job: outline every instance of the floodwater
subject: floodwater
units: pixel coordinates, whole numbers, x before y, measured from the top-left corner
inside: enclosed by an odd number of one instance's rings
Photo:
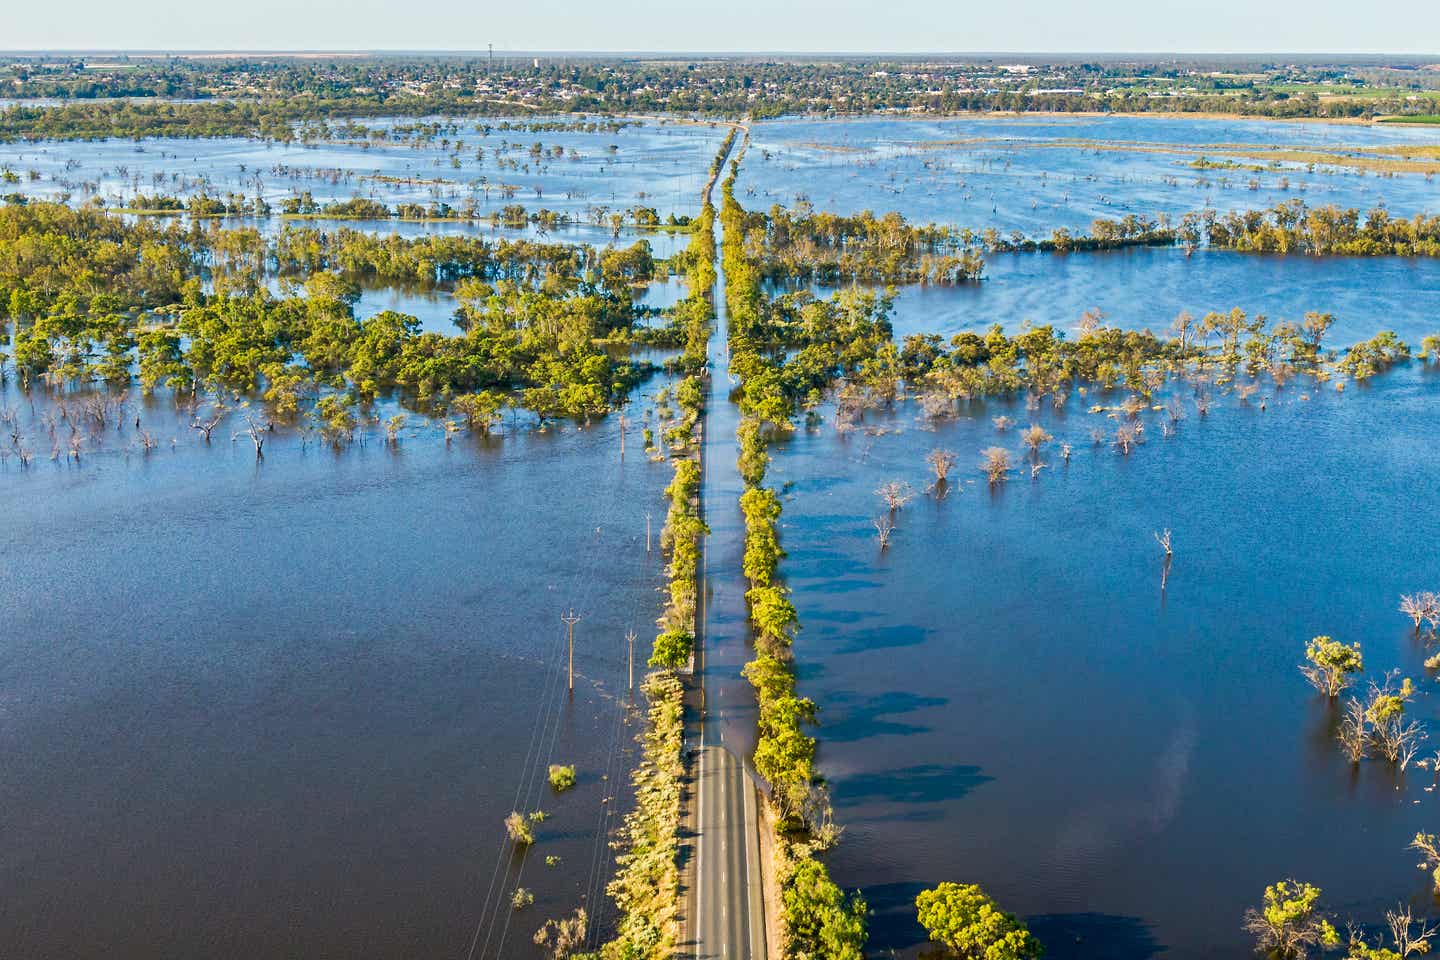
[[[231,192],[262,196],[278,208],[282,201],[307,191],[320,203],[362,196],[394,204],[446,202],[454,206],[473,198],[483,212],[497,212],[505,205],[520,204],[533,211],[543,207],[582,218],[591,206],[620,211],[636,206],[655,207],[661,215],[696,215],[708,168],[728,127],[682,121],[634,120],[618,130],[497,130],[500,121],[462,120],[457,130],[432,140],[377,143],[343,139],[287,144],[234,138],[16,142],[0,144],[0,169],[10,169],[20,180],[2,189],[50,199],[66,193],[79,201],[95,195],[114,205],[137,194],[187,196],[205,192],[218,197]],[[356,121],[385,130],[411,122],[381,119]],[[542,125],[557,118],[533,118]]]
[[[1216,150],[1234,145],[1351,152],[1363,156],[1366,149],[1440,144],[1440,130],[1416,125],[1360,125],[1175,117],[1070,117],[1038,116],[940,119],[791,119],[752,124],[751,144],[737,184],[737,196],[746,207],[762,209],[806,198],[819,210],[842,213],[899,211],[911,220],[1048,235],[1056,226],[1083,231],[1096,218],[1117,219],[1127,214],[1176,216],[1208,207],[1224,211],[1269,207],[1297,196],[1311,206],[1329,204],[1366,209],[1383,204],[1394,214],[1436,213],[1439,194],[1433,177],[1412,173],[1385,176],[1282,160],[1276,169],[1197,169],[1189,165],[1211,147],[1210,160],[1265,165],[1270,161],[1220,155]]]
[[[646,513],[659,530],[670,469],[640,453],[639,412],[619,458],[618,417],[538,433],[523,419],[486,442],[413,417],[394,449],[375,426],[343,453],[280,431],[257,465],[234,412],[207,446],[168,400],[129,401],[78,462],[50,458],[47,402],[4,384],[0,410],[14,410],[37,454],[28,468],[0,456],[0,935],[11,954],[32,957],[535,956],[529,936],[546,919],[586,904],[593,943],[611,920],[608,838],[629,802],[624,631],[647,653],[664,580],[659,553],[644,553]],[[975,403],[964,419],[925,429],[909,405],[868,421],[885,430],[837,436],[827,418],[772,448],[771,481],[785,490],[783,568],[805,627],[796,643],[801,692],[821,705],[820,764],[847,832],[830,861],[838,883],[865,889],[877,951],[914,955],[916,891],[944,880],[977,882],[1026,918],[1053,958],[1174,960],[1248,956],[1239,918],[1267,884],[1291,875],[1322,885],[1333,911],[1372,923],[1400,900],[1434,907],[1405,843],[1436,825],[1430,772],[1342,762],[1319,704],[1297,672],[1305,641],[1320,632],[1364,643],[1370,677],[1397,667],[1422,682],[1413,711],[1433,727],[1435,682],[1420,667],[1427,653],[1395,610],[1400,593],[1440,588],[1434,507],[1439,374],[1414,364],[1342,393],[1297,382],[1244,406],[1232,394],[1203,419],[1192,409],[1170,440],[1149,417],[1148,441],[1126,458],[1088,438],[1108,421],[1073,396],[1066,411]],[[1160,118],[769,122],[753,125],[741,202],[758,206],[804,191],[821,208],[903,210],[911,218],[1047,232],[1094,217],[1270,203],[1305,189],[1306,201],[1368,205],[1382,196],[1397,213],[1427,210],[1434,186],[1420,177],[1194,171],[1174,154],[1023,144],[1085,135],[1115,143],[1409,144],[1437,131]],[[1233,307],[1296,320],[1305,310],[1336,314],[1327,343],[1343,345],[1392,328],[1412,343],[1430,332],[1440,283],[1435,260],[1272,258],[1178,249],[1074,255],[992,255],[982,284],[907,288],[898,295],[896,334],[977,330],[1028,321],[1070,329],[1091,306],[1113,324],[1161,329],[1182,309],[1196,314]],[[69,190],[55,176],[121,190],[118,165],[149,177],[183,168],[191,191],[259,172],[267,195],[444,200],[457,184],[395,184],[358,178],[374,171],[463,181],[462,196],[487,172],[438,148],[279,145],[235,141],[0,144],[0,166],[41,171],[22,191]],[[583,212],[591,203],[691,212],[723,129],[683,124],[632,127],[582,143],[577,135],[509,133],[527,144],[574,141],[578,157],[504,173],[522,181],[513,202]],[[746,755],[754,741],[753,693],[738,672],[748,656],[733,412],[726,400],[723,310],[706,436],[708,731]],[[989,419],[1036,420],[1076,448],[1067,467],[1055,451],[992,493],[976,469],[980,450],[1015,436]],[[927,484],[924,454],[946,445],[959,454],[958,482],[903,509],[891,550],[875,547],[881,481]],[[357,317],[391,308],[453,334],[454,297],[445,290],[365,289]],[[500,822],[511,809],[545,809],[531,851],[512,856]],[[484,224],[316,224],[406,234],[456,231],[513,235]],[[563,695],[565,640],[559,615],[573,608],[577,624],[574,700]],[[548,762],[576,763],[580,785],[562,797],[543,784]],[[1177,552],[1164,593],[1154,530],[1172,528]],[[664,308],[685,292],[679,280],[649,285],[638,303]],[[608,243],[609,230],[575,225],[549,237]],[[995,143],[942,149],[928,141],[984,135]],[[686,241],[678,234],[648,234],[667,257]],[[533,889],[535,905],[509,910],[510,891]],[[160,441],[143,452],[132,415]]]
[[[1179,248],[1144,248],[1064,255],[1013,253],[987,255],[984,279],[977,283],[950,285],[910,285],[896,288],[893,321],[897,337],[919,333],[937,333],[947,337],[962,331],[982,332],[997,323],[1012,331],[1024,324],[1051,324],[1073,336],[1083,312],[1099,308],[1108,325],[1165,333],[1182,310],[1197,318],[1210,311],[1225,312],[1237,306],[1253,316],[1261,313],[1271,321],[1299,321],[1307,311],[1330,313],[1336,318],[1328,336],[1329,346],[1342,347],[1389,328],[1415,346],[1423,336],[1440,332],[1435,306],[1440,300],[1440,260],[1429,258],[1282,257],[1200,249],[1189,257]],[[835,288],[816,288],[816,295],[829,295]]]
[[[782,564],[804,628],[795,645],[801,692],[820,704],[820,764],[846,832],[830,861],[838,884],[863,889],[873,909],[872,948],[912,955],[925,936],[914,920],[915,893],[940,881],[976,882],[1029,923],[1053,957],[1092,960],[1242,958],[1250,954],[1240,917],[1270,883],[1291,875],[1322,886],[1329,909],[1368,924],[1401,901],[1432,909],[1427,879],[1404,846],[1438,817],[1431,773],[1413,768],[1399,778],[1377,760],[1352,770],[1328,732],[1333,716],[1297,672],[1306,640],[1320,633],[1363,644],[1369,678],[1397,668],[1420,683],[1414,714],[1436,732],[1435,680],[1422,666],[1426,651],[1396,607],[1401,593],[1433,588],[1440,576],[1433,549],[1440,527],[1434,508],[1440,373],[1414,365],[1343,393],[1292,383],[1261,406],[1226,397],[1202,420],[1192,407],[1171,439],[1149,414],[1149,440],[1127,457],[1090,441],[1091,428],[1113,423],[1085,409],[1120,397],[1073,397],[1065,412],[1027,412],[1023,403],[977,403],[959,420],[927,430],[911,405],[869,420],[876,432],[839,435],[828,422],[775,448],[770,480],[786,490]],[[959,463],[947,497],[924,494],[901,511],[890,550],[880,553],[871,520],[884,510],[873,490],[892,478],[927,488],[926,454],[937,446],[956,450]],[[1001,414],[1044,425],[1056,437],[1033,481],[1027,464],[1003,487],[990,490],[978,468],[982,448],[1003,445],[1021,459],[1019,439],[990,425]],[[1155,531],[1174,531],[1175,556],[1165,589]],[[1061,441],[1075,446],[1068,466],[1057,453]]]
[[[617,418],[538,433],[520,423],[488,442],[462,434],[447,445],[440,429],[415,416],[394,449],[373,426],[366,442],[339,452],[286,431],[274,434],[259,465],[234,413],[207,445],[168,400],[132,401],[123,420],[88,438],[80,463],[48,459],[44,399],[22,397],[11,379],[0,405],[16,411],[37,458],[26,470],[10,455],[0,465],[0,740],[4,746],[0,932],[12,957],[530,957],[530,937],[545,919],[588,905],[595,941],[615,915],[600,893],[614,866],[607,844],[629,804],[635,723],[627,718],[625,630],[638,632],[637,655],[648,652],[662,574],[659,552],[645,553],[645,514],[662,517],[669,469],[640,455],[639,410],[631,416],[628,457],[620,459]],[[512,855],[501,822],[510,809],[546,811],[528,854]],[[555,796],[544,781],[548,763],[574,763],[579,786]],[[566,697],[564,612],[576,612],[574,697]],[[517,885],[534,891],[535,906],[513,912],[508,899]],[[160,444],[146,456],[133,425],[135,415]]]

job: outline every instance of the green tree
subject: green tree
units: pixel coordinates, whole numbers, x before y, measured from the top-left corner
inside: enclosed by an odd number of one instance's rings
[[[782,894],[785,924],[790,936],[792,956],[806,958],[823,958],[827,960],[862,960],[866,936],[867,904],[858,892],[847,897],[830,878],[823,864],[807,857],[799,862],[785,884]]]
[[[1043,954],[1043,947],[1013,915],[1005,912],[977,886],[945,882],[933,889],[924,891],[916,897],[917,918],[927,932],[931,941],[941,944],[966,960],[1032,960]]]
[[[1316,886],[1291,879],[1268,886],[1265,891],[1263,907],[1245,912],[1244,928],[1256,937],[1258,951],[1271,960],[1303,960],[1314,947],[1333,947],[1340,943],[1338,932],[1317,908],[1321,890]]]
[[[1359,643],[1348,646],[1327,636],[1316,636],[1307,645],[1305,655],[1309,665],[1301,667],[1301,671],[1317,690],[1333,700],[1352,682],[1352,675],[1363,671],[1363,661]]]

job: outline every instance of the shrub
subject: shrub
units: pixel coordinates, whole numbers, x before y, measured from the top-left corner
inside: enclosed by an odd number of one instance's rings
[[[576,783],[576,774],[574,765],[568,766],[553,764],[548,769],[550,787],[557,792],[563,792],[574,787]]]

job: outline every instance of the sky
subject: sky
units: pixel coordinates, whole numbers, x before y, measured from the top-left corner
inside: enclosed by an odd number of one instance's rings
[[[55,5],[11,0],[0,24],[0,50],[482,50],[492,42],[497,51],[878,52],[1264,52],[1440,54],[1440,0],[1383,0],[1358,7],[1350,0],[918,0],[736,0],[708,4],[670,0],[252,0],[198,3],[193,0],[65,0]]]

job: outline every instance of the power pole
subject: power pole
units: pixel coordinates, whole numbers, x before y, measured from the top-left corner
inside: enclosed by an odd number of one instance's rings
[[[487,44],[488,52],[488,69],[493,73],[493,42]]]
[[[561,619],[567,626],[568,658],[568,691],[573,694],[573,626],[583,618],[574,614],[572,608],[567,615],[561,615]]]
[[[633,661],[634,643],[637,638],[637,634],[632,630],[628,630],[626,636],[628,647],[629,690],[633,693]]]
[[[646,514],[646,550],[648,556],[651,552],[651,515],[648,511]]]

